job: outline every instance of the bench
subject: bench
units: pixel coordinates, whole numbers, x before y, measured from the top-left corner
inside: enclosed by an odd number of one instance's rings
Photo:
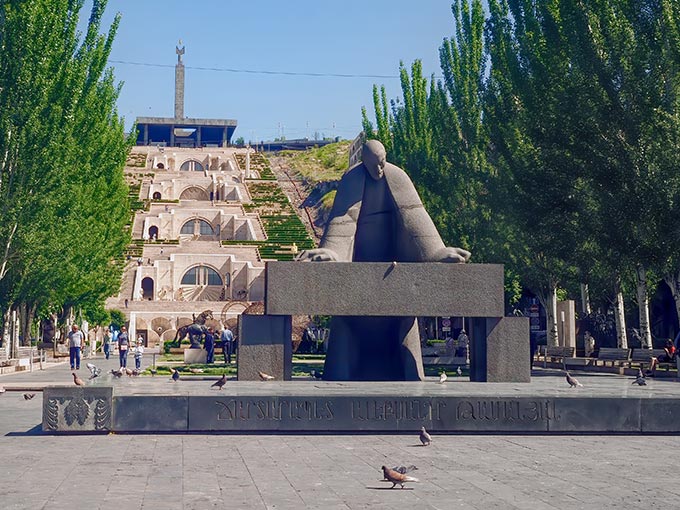
[[[639,368],[643,370],[651,365],[651,358],[656,357],[657,358],[665,354],[665,349],[654,349],[638,348],[634,349],[630,361],[629,366],[633,368]],[[658,368],[662,367],[667,371],[672,367],[676,367],[676,360],[668,362],[663,362],[659,361],[656,366]]]
[[[611,348],[601,347],[599,351],[597,358],[593,359],[593,363],[596,367],[602,363],[602,366],[606,366],[619,367],[630,363],[631,350],[622,348]]]
[[[546,367],[548,362],[563,364],[566,358],[574,357],[575,353],[575,347],[559,346],[540,346],[543,348],[539,350],[539,360],[542,354],[544,368]]]
[[[437,365],[438,366],[463,366],[467,365],[467,361],[465,357],[449,356],[435,356],[433,357],[423,357],[423,364],[427,366]]]

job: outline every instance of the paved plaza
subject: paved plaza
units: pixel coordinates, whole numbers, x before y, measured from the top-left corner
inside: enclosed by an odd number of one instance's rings
[[[54,436],[41,433],[41,394],[28,401],[15,388],[70,383],[71,375],[66,363],[41,370],[0,376],[0,383],[11,390],[0,396],[0,505],[1,509],[148,508],[191,509],[226,508],[283,509],[315,508],[322,509],[455,509],[545,509],[676,508],[680,506],[679,464],[675,453],[680,446],[677,436],[511,435],[435,435],[432,446],[422,447],[416,434],[391,435],[251,435],[207,434],[82,435]],[[381,465],[390,466],[416,464],[419,483],[408,484],[406,489],[390,489],[391,484],[382,481]],[[652,381],[668,395],[680,391],[680,385],[672,381]],[[608,375],[612,385],[630,385],[627,378]],[[561,377],[536,374],[537,385]],[[115,362],[97,359],[97,364],[110,369]],[[81,378],[89,374],[81,367]]]

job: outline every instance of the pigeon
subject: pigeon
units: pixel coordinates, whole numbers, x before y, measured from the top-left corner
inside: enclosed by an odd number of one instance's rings
[[[178,371],[177,370],[173,368],[172,370],[173,372],[172,376],[172,380],[176,382],[180,379],[180,375]]]
[[[221,390],[224,385],[227,381],[227,379],[226,372],[220,379],[211,385],[211,389],[213,387],[217,387]]]
[[[72,372],[73,377],[74,381],[74,384],[78,386],[83,386],[85,385],[84,381],[77,376],[75,372]]]
[[[382,465],[383,474],[385,479],[393,484],[391,488],[394,488],[398,483],[403,490],[405,482],[416,482],[420,481],[417,478],[406,475]]]
[[[24,392],[23,397],[26,400],[30,400],[35,397],[36,394],[34,393],[25,393]]]
[[[261,380],[266,381],[274,380],[275,379],[274,376],[272,376],[261,371],[258,371],[258,374]]]
[[[569,372],[565,372],[566,378],[566,380],[569,384],[571,388],[578,387],[583,387],[583,385],[575,378],[570,375]]]
[[[633,382],[632,384],[637,384],[640,386],[642,386],[647,385],[646,380],[644,376],[638,376]]]
[[[446,372],[443,372],[440,374],[439,383],[442,384],[447,380],[447,376]]]
[[[392,468],[393,470],[402,474],[406,474],[407,473],[419,469],[414,465],[410,465],[408,466],[399,466]]]
[[[323,372],[318,371],[314,369],[312,369],[310,373],[313,378],[318,379],[322,379],[323,377]]]
[[[130,375],[137,377],[135,376],[139,376],[142,372],[142,370],[136,368],[132,370],[132,374]]]
[[[118,378],[122,377],[123,373],[122,369],[117,370],[113,369],[112,368],[111,373],[114,377]]]
[[[429,446],[432,441],[432,437],[426,430],[424,426],[421,429],[419,437],[421,442],[424,446]]]
[[[93,379],[97,377],[101,374],[101,369],[97,367],[97,366],[91,363],[87,363],[86,366],[90,372],[91,374],[90,379]]]
[[[157,374],[157,370],[155,369],[149,369],[149,373],[150,372],[152,377],[153,377]]]
[[[124,368],[124,370],[125,374],[129,377],[133,375],[134,371],[133,370],[128,368]]]
[[[462,371],[460,366],[458,366],[456,372],[458,376],[461,376],[462,375]]]

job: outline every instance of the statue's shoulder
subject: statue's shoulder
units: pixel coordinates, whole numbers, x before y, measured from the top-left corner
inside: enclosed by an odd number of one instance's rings
[[[383,170],[385,177],[391,186],[397,185],[401,187],[404,186],[413,186],[412,180],[406,172],[401,168],[393,164],[388,162],[385,166]]]
[[[343,174],[341,178],[341,182],[345,184],[358,183],[362,183],[365,178],[366,174],[366,170],[362,162],[360,162],[350,168]]]

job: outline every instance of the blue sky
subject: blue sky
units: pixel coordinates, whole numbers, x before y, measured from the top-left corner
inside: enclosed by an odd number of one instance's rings
[[[109,0],[105,18],[107,27],[116,11],[122,13],[122,21],[109,59],[117,79],[124,83],[118,103],[119,111],[129,127],[137,116],[171,117],[174,113],[174,82],[175,46],[181,38],[186,48],[184,59],[186,68],[185,113],[187,117],[236,119],[239,123],[234,137],[243,136],[245,140],[270,140],[282,134],[288,139],[319,135],[353,138],[361,130],[361,106],[372,112],[372,84],[385,85],[390,99],[400,95],[398,68],[400,59],[409,65],[416,59],[422,59],[425,74],[439,74],[438,51],[443,39],[454,34],[451,0],[346,0],[342,1],[306,0],[200,0],[181,2],[177,0]],[[372,75],[387,76],[346,78],[202,70],[198,68],[297,73]],[[80,17],[87,19],[91,2],[86,4]]]

